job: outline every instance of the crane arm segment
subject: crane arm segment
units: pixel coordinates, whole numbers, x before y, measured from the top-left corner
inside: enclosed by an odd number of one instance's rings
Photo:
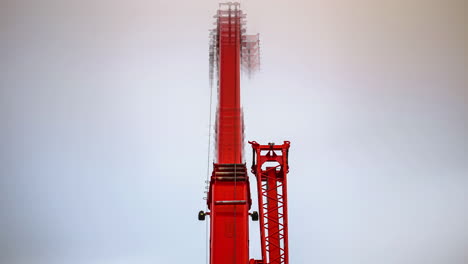
[[[262,254],[262,260],[249,259],[249,228],[248,219],[250,214],[253,220],[259,220],[258,212],[248,213],[252,203],[251,199],[249,178],[243,156],[243,142],[244,138],[243,117],[240,97],[240,73],[243,69],[249,76],[260,68],[259,44],[259,35],[245,35],[245,15],[240,8],[240,3],[221,3],[215,17],[215,28],[210,33],[210,81],[212,85],[217,80],[218,92],[218,101],[215,130],[216,146],[215,156],[208,194],[207,203],[210,213],[199,212],[199,219],[204,220],[205,215],[210,215],[210,264],[288,264],[288,237],[287,192],[288,154],[290,142],[286,141],[281,145],[270,144],[262,146],[255,141],[251,142],[254,153],[252,171],[257,179],[258,200],[260,215],[260,230]]]
[[[257,180],[258,203],[260,215],[260,231],[262,254],[262,260],[257,260],[252,263],[257,264],[289,264],[288,237],[287,180],[287,175],[289,171],[288,158],[290,142],[286,141],[281,145],[276,145],[272,142],[267,145],[261,145],[255,141],[249,142],[253,149],[253,154],[252,173],[256,176]]]
[[[240,90],[241,65],[249,74],[258,68],[258,34],[256,38],[244,34],[245,16],[240,8],[240,3],[221,3],[215,17],[215,29],[211,31],[210,54],[210,72],[211,82],[216,76],[218,87],[218,101],[215,130],[216,145],[215,158],[207,200],[210,211],[210,264],[247,264],[249,259],[249,233],[248,226],[249,210],[251,206],[250,187],[246,166],[243,159],[243,146],[244,134]]]

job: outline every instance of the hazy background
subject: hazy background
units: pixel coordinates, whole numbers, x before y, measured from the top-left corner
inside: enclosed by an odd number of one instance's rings
[[[208,30],[211,26],[218,1],[122,1],[98,0],[66,1],[0,0],[0,264],[90,264],[205,263],[205,223],[196,220],[197,211],[204,208],[203,193],[206,174],[209,101],[208,68]],[[261,33],[262,71],[252,80],[242,85],[247,139],[263,142],[290,140],[290,263],[346,264],[467,264],[468,259],[468,4],[466,0],[414,0],[272,1],[240,1],[248,15],[248,31]],[[251,245],[253,257],[259,258],[258,226],[254,222]]]

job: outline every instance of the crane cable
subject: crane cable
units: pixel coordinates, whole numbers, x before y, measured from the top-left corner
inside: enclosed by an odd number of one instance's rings
[[[210,75],[210,85],[209,83],[210,89],[210,93],[209,114],[208,139],[207,160],[207,169],[206,184],[211,184],[209,183],[210,171],[211,149],[212,127],[212,113],[213,91],[213,75]],[[209,250],[209,231],[208,233],[209,227],[209,223],[210,222],[206,221],[205,230],[205,236],[206,242],[205,240],[206,249],[205,251],[206,263],[209,264],[209,258],[208,260]],[[205,211],[206,213],[208,210],[208,203],[206,203]],[[207,200],[208,198],[209,193],[210,194],[208,189],[207,196]]]

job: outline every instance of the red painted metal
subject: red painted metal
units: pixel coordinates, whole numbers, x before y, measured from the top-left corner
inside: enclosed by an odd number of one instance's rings
[[[281,145],[276,145],[272,143],[265,145],[261,145],[254,141],[249,142],[252,146],[254,154],[252,168],[252,172],[256,175],[257,181],[258,197],[260,216],[260,230],[262,249],[262,260],[256,263],[281,264],[289,264],[288,245],[288,227],[287,204],[287,173],[289,172],[288,157],[290,142],[286,141]]]
[[[286,192],[287,154],[276,155],[273,150],[287,151],[289,147],[289,142],[279,146],[268,145],[268,149],[274,154],[262,155],[261,151],[265,147],[255,142],[251,143],[255,151],[255,156],[258,162],[252,167],[257,176],[258,182],[260,217],[261,222],[260,226],[262,242],[262,260],[249,259],[249,211],[252,203],[251,199],[249,178],[243,156],[243,142],[244,138],[243,119],[240,96],[240,70],[246,72],[249,76],[260,68],[259,51],[259,35],[244,35],[245,15],[240,9],[240,3],[230,3],[221,4],[216,16],[216,28],[211,31],[210,50],[210,80],[212,84],[216,76],[218,87],[218,103],[215,128],[216,148],[215,160],[208,193],[207,202],[210,212],[206,213],[201,212],[201,221],[205,215],[210,215],[210,264],[282,264],[287,263],[287,225]],[[274,157],[280,165],[262,170],[261,166]]]
[[[216,163],[211,177],[209,194],[208,199],[208,204],[211,211],[210,214],[211,219],[210,226],[210,263],[215,264],[227,263],[240,264],[246,264],[249,258],[248,237],[248,211],[251,205],[249,182],[245,164],[224,164]]]
[[[219,60],[219,101],[217,122],[217,163],[242,163],[242,148],[243,132],[241,116],[240,91],[240,65],[241,35],[240,12],[235,5],[231,10],[226,13],[218,12]]]
[[[216,160],[211,178],[207,201],[210,211],[210,264],[247,264],[249,259],[249,233],[248,226],[249,210],[251,206],[250,187],[245,163],[243,163],[243,121],[240,97],[240,72],[242,61],[242,27],[244,16],[238,3],[221,4],[216,16],[216,28],[212,33],[210,52],[211,65],[217,68],[218,90],[218,103],[216,123]],[[213,76],[213,68],[209,71]]]

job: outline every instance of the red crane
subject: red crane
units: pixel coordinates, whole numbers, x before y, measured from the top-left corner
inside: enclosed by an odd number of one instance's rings
[[[216,79],[218,88],[218,101],[215,130],[216,148],[212,174],[210,179],[207,200],[209,212],[200,211],[198,216],[199,220],[205,220],[206,215],[210,215],[210,264],[288,264],[287,178],[288,168],[288,152],[290,144],[287,140],[281,146],[270,143],[266,145],[261,145],[254,141],[250,142],[253,150],[252,173],[256,176],[259,212],[249,212],[252,204],[249,179],[243,153],[244,132],[243,125],[243,116],[240,99],[240,77],[242,68],[249,75],[259,69],[259,35],[245,35],[245,15],[240,8],[240,3],[220,3],[216,16],[215,29],[211,30],[210,55],[210,78],[212,82]],[[260,220],[261,260],[249,259],[249,215],[254,222]]]

